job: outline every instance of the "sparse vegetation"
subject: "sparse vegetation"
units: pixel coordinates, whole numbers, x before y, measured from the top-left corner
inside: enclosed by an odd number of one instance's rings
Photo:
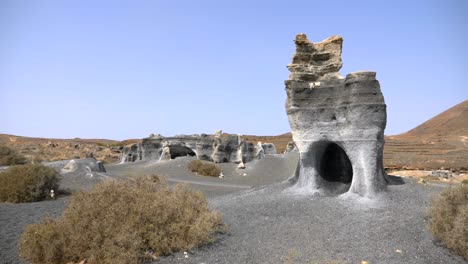
[[[468,260],[468,185],[462,184],[457,187],[448,188],[442,192],[439,198],[433,201],[430,210],[430,214],[431,220],[430,225],[430,229],[434,235],[444,246]]]
[[[421,177],[422,180],[426,182],[431,181],[439,181],[444,178],[441,178],[436,176],[428,175],[429,176],[425,176]]]
[[[222,171],[221,170],[217,165],[213,164],[212,164],[198,160],[194,160],[189,163],[187,167],[189,171],[197,173],[201,175],[206,176],[218,177]]]
[[[59,174],[55,169],[39,164],[30,164],[28,165],[16,165],[11,167],[6,171],[0,173],[0,202],[11,202],[15,203],[40,201],[48,198],[49,196],[50,190],[58,190]]]
[[[28,163],[25,157],[8,147],[4,145],[0,145],[0,166],[8,166],[22,164]]]
[[[20,255],[26,260],[33,263],[58,263],[77,262],[86,259],[88,263],[139,263],[181,250],[187,250],[213,241],[215,233],[223,229],[220,214],[209,209],[206,199],[201,192],[192,190],[186,185],[177,185],[170,188],[165,180],[155,176],[137,178],[119,182],[111,181],[99,184],[91,192],[81,192],[73,195],[61,218],[56,220],[46,219],[41,223],[27,226],[20,240]]]

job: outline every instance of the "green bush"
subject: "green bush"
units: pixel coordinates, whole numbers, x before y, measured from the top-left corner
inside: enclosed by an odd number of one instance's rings
[[[26,158],[20,154],[8,147],[4,145],[0,145],[0,166],[8,166],[20,164],[26,164],[27,162]]]
[[[222,171],[219,167],[214,164],[203,162],[199,160],[194,160],[189,163],[187,167],[189,171],[197,173],[204,176],[209,176],[218,177]]]
[[[220,214],[210,210],[205,197],[201,192],[192,190],[186,185],[177,185],[171,188],[167,185],[166,181],[156,176],[152,176],[120,181],[109,181],[99,184],[92,190],[88,192],[81,192],[73,195],[61,218],[56,220],[46,219],[41,223],[27,226],[20,240],[20,255],[26,260],[33,263],[59,263],[76,262],[86,259],[88,263],[139,263],[181,250],[187,250],[214,241],[215,234],[223,228]]]
[[[430,228],[435,237],[445,246],[452,251],[462,256],[468,260],[468,185],[464,184],[453,188],[448,188],[441,193],[440,197],[432,202],[430,209],[430,218],[431,216]]]
[[[39,164],[30,164],[28,165],[19,165],[11,166],[6,172],[0,172],[0,202],[11,202],[15,203],[40,201],[48,198],[51,190],[58,190],[59,174],[55,169]]]

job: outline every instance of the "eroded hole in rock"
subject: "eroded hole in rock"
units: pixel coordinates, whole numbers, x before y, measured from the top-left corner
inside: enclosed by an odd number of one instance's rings
[[[171,159],[174,159],[178,157],[192,156],[196,156],[196,153],[191,149],[185,146],[177,145],[173,145],[169,146],[170,151]]]
[[[334,143],[330,143],[325,149],[321,160],[320,167],[320,174],[322,177],[324,179],[331,182],[339,182],[347,184],[351,183],[353,174],[352,166],[350,161],[344,150],[341,147]]]

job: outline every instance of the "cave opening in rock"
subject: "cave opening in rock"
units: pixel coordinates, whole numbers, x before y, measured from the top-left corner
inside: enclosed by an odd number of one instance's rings
[[[169,146],[170,151],[171,159],[174,159],[178,157],[192,156],[196,156],[196,153],[190,148],[185,146],[179,145],[173,145]]]
[[[334,182],[339,182],[347,184],[351,183],[353,175],[353,171],[351,162],[343,149],[335,143],[329,143],[324,150],[320,165],[320,174],[325,181]]]

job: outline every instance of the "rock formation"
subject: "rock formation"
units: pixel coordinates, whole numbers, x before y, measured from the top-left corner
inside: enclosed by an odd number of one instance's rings
[[[52,162],[44,163],[45,165],[56,169],[60,172],[61,178],[60,184],[61,188],[70,190],[71,191],[86,190],[92,188],[96,184],[102,181],[112,179],[106,174],[106,170],[104,166],[101,161],[99,161],[94,158],[88,158],[84,159],[80,159],[64,160]]]
[[[93,171],[94,172],[106,172],[106,171],[101,161],[97,161],[96,159],[92,158],[88,158],[84,159],[74,159],[69,161],[60,171],[62,174],[66,173],[75,172],[79,171],[86,172],[86,176],[91,178],[94,177]]]
[[[260,147],[263,149],[264,153],[264,155],[272,155],[277,154],[277,150],[275,145],[272,143],[262,143]]]
[[[183,156],[194,156],[202,160],[212,161],[218,163],[226,162],[239,163],[245,163],[255,159],[261,158],[265,155],[276,154],[276,149],[274,145],[270,143],[261,143],[255,144],[244,141],[241,135],[222,134],[220,130],[213,135],[202,134],[200,135],[182,135],[170,137],[155,136],[143,139],[142,142],[126,147],[122,151],[121,162],[132,162],[140,160],[146,161],[153,160],[168,160]]]
[[[284,152],[284,154],[291,152],[298,151],[297,147],[294,142],[288,142],[287,146]]]
[[[386,107],[375,72],[366,71],[351,73],[344,78],[340,76],[339,71],[342,66],[341,54],[342,50],[342,38],[338,36],[333,36],[319,43],[311,43],[305,34],[298,34],[295,40],[296,52],[288,68],[290,72],[289,80],[285,81],[287,97],[286,108],[294,141],[299,151],[300,159],[294,180],[297,186],[334,193],[352,192],[365,196],[370,196],[374,193],[384,189],[386,185],[383,160],[384,131],[386,124]]]

